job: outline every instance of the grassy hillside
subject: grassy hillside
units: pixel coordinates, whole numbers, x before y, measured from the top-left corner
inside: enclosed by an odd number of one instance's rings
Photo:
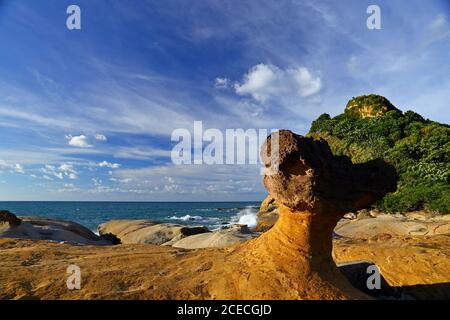
[[[381,157],[396,167],[399,176],[398,191],[386,196],[376,204],[376,208],[390,212],[403,212],[419,210],[435,211],[446,214],[450,213],[450,126],[429,120],[412,111],[403,112],[393,106],[386,98],[375,95],[370,95],[353,98],[348,103],[344,113],[332,118],[327,114],[322,114],[318,119],[314,121],[308,135],[313,137],[326,139],[335,155],[348,155],[355,163],[362,162]]]

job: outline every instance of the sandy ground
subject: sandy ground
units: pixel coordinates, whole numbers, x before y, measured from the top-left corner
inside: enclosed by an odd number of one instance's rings
[[[245,293],[248,288],[228,288],[222,283],[225,278],[236,278],[236,286],[243,277],[251,277],[262,269],[252,270],[250,265],[230,264],[229,258],[235,247],[224,249],[203,249],[192,251],[152,245],[122,245],[106,247],[92,246],[78,246],[40,241],[9,239],[0,239],[0,299],[173,299],[232,298],[237,291],[242,293],[238,298],[246,298]],[[391,286],[412,288],[417,298],[449,298],[450,268],[450,236],[440,235],[430,237],[424,236],[395,236],[382,235],[364,239],[348,239],[344,238],[334,241],[333,255],[337,263],[359,260],[372,261],[378,265],[384,278]],[[67,267],[72,264],[78,265],[82,272],[82,290],[68,290],[66,286]],[[276,283],[268,283],[267,294],[258,298],[291,298],[294,296],[278,292]],[[290,286],[289,279],[284,279],[278,286],[283,290]],[[218,293],[213,289],[229,291],[229,296]],[[268,275],[273,271],[267,270]]]

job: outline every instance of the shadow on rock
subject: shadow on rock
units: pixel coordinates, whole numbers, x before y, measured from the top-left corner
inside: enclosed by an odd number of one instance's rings
[[[373,281],[374,271],[370,272],[370,267],[374,266],[379,270],[374,263],[366,261],[358,261],[356,262],[338,264],[339,269],[354,287],[368,295],[378,299],[389,300],[421,300],[425,299],[432,300],[443,300],[450,299],[450,283],[426,284],[421,284],[409,286],[400,286],[398,287],[390,286],[380,272],[380,288],[369,289],[368,283],[374,283]]]

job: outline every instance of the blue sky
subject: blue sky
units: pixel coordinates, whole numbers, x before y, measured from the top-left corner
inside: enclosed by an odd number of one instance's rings
[[[145,200],[149,201],[190,200],[261,200],[265,194],[258,165],[173,165],[170,156],[172,130],[179,128],[192,129],[194,120],[202,120],[205,128],[253,128],[258,129],[287,128],[305,135],[312,120],[323,113],[340,114],[350,97],[371,93],[383,94],[402,110],[411,109],[433,120],[449,123],[450,63],[450,4],[446,0],[376,1],[353,0],[333,1],[294,0],[286,1],[183,0],[149,1],[126,1],[0,0],[0,200]],[[71,4],[80,5],[83,29],[70,31],[66,27],[66,8]],[[381,7],[382,30],[370,30],[366,28],[367,8],[371,3]]]

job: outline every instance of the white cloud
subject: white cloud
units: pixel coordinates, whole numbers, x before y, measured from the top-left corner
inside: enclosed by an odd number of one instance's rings
[[[270,96],[279,93],[281,88],[277,87],[280,83],[277,83],[277,79],[282,77],[282,72],[278,67],[263,64],[259,64],[250,69],[248,73],[244,77],[242,84],[236,83],[235,88],[236,93],[240,95],[245,95],[249,94],[256,100],[263,102]]]
[[[445,15],[443,14],[438,14],[430,24],[430,28],[433,29],[440,29],[445,26],[446,26],[447,22],[447,19]]]
[[[62,193],[67,192],[78,192],[82,190],[73,184],[63,184],[65,185],[61,188],[56,191]]]
[[[101,134],[96,134],[95,137],[96,140],[103,141],[107,141],[107,137],[105,135]]]
[[[92,178],[91,180],[95,187],[96,186],[101,186],[102,184],[102,180],[98,178]]]
[[[12,163],[8,161],[2,160],[0,160],[0,171],[5,170],[9,170],[10,172],[17,173],[24,173],[24,169],[22,165],[18,163]]]
[[[295,95],[301,97],[308,97],[318,93],[322,87],[322,82],[320,77],[315,77],[307,68],[303,67],[290,68],[283,70],[273,65],[267,64],[258,64],[250,69],[247,74],[245,74],[241,83],[236,83],[234,87],[237,95],[249,95],[256,100],[260,102],[264,102],[271,97],[279,97],[289,95]]]
[[[443,14],[438,14],[432,21],[429,25],[429,31],[426,36],[425,45],[429,45],[433,43],[445,40],[450,36],[450,32],[447,17]]]
[[[288,74],[294,78],[297,86],[298,84],[298,89],[299,95],[303,97],[307,97],[315,94],[319,92],[322,87],[322,83],[320,77],[314,77],[307,68],[299,67],[300,68],[292,69],[288,70]]]
[[[98,163],[98,166],[101,167],[105,167],[113,169],[117,169],[121,167],[121,165],[116,163],[112,163],[105,161]]]
[[[72,165],[68,164],[62,164],[59,168],[59,170],[65,173],[76,173],[76,172],[73,167]]]
[[[87,137],[84,135],[75,136],[69,135],[67,135],[65,136],[68,141],[68,144],[75,147],[84,148],[88,148],[93,147],[87,141]]]
[[[171,177],[166,177],[166,178],[168,182],[173,184],[174,182],[173,178]]]
[[[77,179],[77,175],[72,173],[71,172],[68,176],[70,180],[71,179],[72,180]]]
[[[45,165],[41,170],[44,174],[53,176],[58,178],[59,179],[63,179],[63,174],[62,172],[58,172],[55,166],[51,165]]]
[[[77,176],[77,172],[73,167],[72,165],[68,164],[62,164],[59,168],[60,171],[66,176],[70,179],[73,180],[78,178]]]
[[[127,178],[129,179],[117,179],[113,177],[112,176],[109,180],[113,182],[117,182],[126,184],[131,182],[132,181],[134,180]]]
[[[52,165],[45,165],[41,170],[45,175],[42,177],[47,180],[48,180],[49,176],[53,176],[63,181],[64,177],[68,177],[69,179],[73,180],[78,178],[77,173],[77,172],[71,164],[65,164],[67,163],[63,164],[58,167],[56,167]]]
[[[57,172],[53,174],[55,175],[54,176],[61,180],[64,178],[62,173],[61,172]]]
[[[24,171],[23,166],[19,164],[15,164],[14,167],[14,171],[17,173],[24,173]]]
[[[142,160],[146,160],[158,157],[170,157],[171,153],[171,150],[166,150],[148,147],[119,147],[114,149],[114,152],[113,156],[117,158],[133,159]]]
[[[215,88],[220,89],[224,89],[228,88],[229,84],[229,79],[220,77],[217,77],[215,80]]]

